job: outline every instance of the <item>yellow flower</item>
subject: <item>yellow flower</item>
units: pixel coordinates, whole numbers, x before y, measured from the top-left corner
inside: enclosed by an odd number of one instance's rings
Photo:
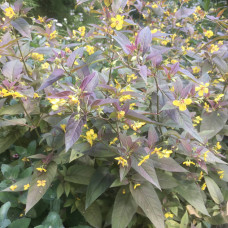
[[[16,191],[14,190],[19,186],[15,185],[11,185],[10,188],[12,191]]]
[[[121,30],[123,26],[123,22],[124,16],[118,15],[114,18],[111,18],[111,23],[112,21],[111,26],[112,28],[116,28],[117,30]]]
[[[108,144],[110,145],[115,144],[115,142],[119,139],[116,137]]]
[[[15,13],[12,7],[9,7],[5,9],[5,16],[9,17],[11,19],[13,16],[14,18]]]
[[[204,106],[204,108],[206,112],[210,112],[209,107],[209,106],[205,101]]]
[[[185,111],[187,109],[187,105],[190,105],[192,103],[192,99],[190,98],[186,98],[188,99],[175,100],[173,101],[173,105],[179,107],[180,112],[181,111]]]
[[[51,40],[56,38],[57,36],[57,31],[56,30],[54,31],[50,34],[50,38]]]
[[[173,64],[177,63],[178,61],[179,60],[172,59],[171,62]]]
[[[97,139],[97,134],[93,132],[95,131],[92,129],[90,129],[90,130],[86,132],[86,136],[84,136],[91,146],[93,145],[93,141]]]
[[[220,179],[223,179],[224,175],[224,171],[222,169],[221,171],[217,171],[217,172],[219,175]]]
[[[90,56],[92,54],[96,51],[94,51],[94,47],[89,45],[86,45],[86,50]]]
[[[138,187],[142,185],[140,184],[135,184],[134,186],[134,190]]]
[[[133,110],[134,108],[135,105],[136,107],[136,103],[131,103],[129,107],[129,109]]]
[[[127,160],[122,157],[117,157],[114,159],[118,161],[118,165],[121,164],[122,166],[123,167],[128,165]]]
[[[86,30],[85,26],[81,26],[83,27],[79,27],[78,30],[81,34],[81,36],[84,36],[85,34],[85,30]]]
[[[169,158],[172,153],[173,153],[172,150],[169,150],[165,149],[161,151],[159,151],[160,149],[161,148],[157,149],[156,154],[157,152],[158,157],[161,158],[166,157],[164,158]]]
[[[193,126],[197,126],[197,124],[198,124],[203,120],[200,116],[196,116],[193,120],[193,124],[194,122]]]
[[[217,142],[216,145],[216,150],[220,150],[222,147],[220,144],[220,142]]]
[[[197,91],[199,96],[203,96],[203,95],[208,93],[210,91],[208,89],[209,83],[203,84],[204,83],[201,84],[197,87],[195,89],[196,93]]]
[[[22,160],[22,161],[26,162],[30,161],[27,157],[23,157]]]
[[[35,60],[42,61],[44,60],[44,55],[42,54],[36,53],[32,53],[31,57]]]
[[[126,123],[124,126],[123,124],[123,129],[126,130],[130,129],[129,128],[129,127]]]
[[[40,23],[43,23],[44,22],[44,18],[39,16],[38,14],[38,21],[39,19]]]
[[[208,30],[204,33],[205,36],[209,38],[213,36],[214,35],[213,32],[214,31]]]
[[[218,45],[211,44],[209,48],[210,53],[213,53],[219,50],[219,49]]]
[[[46,180],[37,180],[37,186],[40,187],[40,186],[44,187],[46,184]]]
[[[190,167],[192,165],[190,164],[194,165],[196,164],[192,161],[188,160],[184,162],[183,163],[183,164]]]
[[[155,3],[153,3],[152,6],[152,8],[158,8],[158,5]]]
[[[145,162],[147,161],[145,160],[148,160],[150,156],[151,155],[148,155],[144,156],[142,160],[138,163],[138,166],[140,166]]]
[[[119,120],[123,118],[125,115],[125,111],[121,111],[117,112],[117,119],[119,119]]]
[[[66,124],[60,124],[60,128],[65,132],[66,132]]]
[[[194,74],[196,74],[200,72],[201,68],[197,66],[196,66],[192,68]]]
[[[147,123],[144,122],[134,122],[134,124],[131,124],[132,129],[135,131],[136,131],[144,125]]]
[[[24,190],[28,190],[28,189],[30,186],[30,184],[26,184],[25,186],[24,184]]]
[[[198,179],[200,182],[203,177],[203,170],[202,172],[201,170],[200,175],[198,178]]]
[[[49,63],[45,62],[46,63],[41,64],[41,68],[43,69],[47,69],[49,67]]]
[[[207,186],[206,183],[204,183],[201,188],[203,191],[205,190]]]
[[[203,155],[203,160],[206,161],[207,161],[207,158],[209,151],[208,149]]]
[[[39,97],[38,93],[34,93],[33,98],[39,98],[40,96]]]
[[[172,213],[168,212],[166,213],[165,214],[165,218],[173,218],[174,216]]]
[[[159,30],[155,28],[156,29],[151,30],[152,35],[153,34],[157,32]]]
[[[219,94],[215,97],[214,101],[215,101],[217,104],[219,100],[220,101],[221,98],[224,97],[224,94]]]
[[[113,0],[104,0],[104,4],[108,7],[111,5],[112,1]]]
[[[47,172],[47,170],[46,169],[42,167],[39,167],[35,169],[38,170],[40,172]]]
[[[130,74],[132,75],[127,75],[127,82],[131,82],[131,80],[133,80],[137,79],[137,76],[134,74]]]
[[[122,191],[122,194],[126,194],[126,190],[124,188]]]

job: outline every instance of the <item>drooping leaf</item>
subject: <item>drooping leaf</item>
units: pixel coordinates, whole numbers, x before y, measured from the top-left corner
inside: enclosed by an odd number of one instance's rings
[[[31,187],[30,187],[28,192],[26,204],[26,208],[25,213],[26,213],[39,201],[49,188],[56,175],[57,169],[57,165],[55,162],[51,162],[48,166],[47,168],[47,172],[44,172],[41,174],[37,172],[34,173],[33,178],[30,184]],[[46,182],[45,186],[37,186],[37,181],[39,180],[46,180]]]
[[[94,71],[93,73],[85,77],[80,86],[80,89],[85,92],[93,92],[95,88],[98,84],[98,76]]]
[[[11,206],[11,203],[9,202],[7,202],[1,206],[0,211],[0,227],[3,228],[7,228],[11,222],[7,217],[7,215],[8,211]]]
[[[176,179],[172,176],[168,174],[163,172],[158,172],[157,170],[156,174],[157,172],[157,176],[158,178],[159,184],[161,187],[161,189],[171,189],[178,186],[178,183]]]
[[[9,226],[9,228],[20,228],[18,227],[28,228],[30,224],[31,220],[31,218],[20,218],[22,219],[18,219],[12,222]]]
[[[134,153],[134,156],[131,156],[131,164],[132,168],[144,178],[148,181],[154,185],[159,189],[161,189],[157,178],[156,171],[155,171],[152,159],[149,159],[144,162],[141,166],[138,165],[144,155],[145,157],[146,155],[145,151],[140,150],[136,152],[138,153]]]
[[[85,117],[81,117],[77,120],[75,120],[75,115],[76,117],[77,113],[73,113],[70,117],[67,123],[66,130],[65,138],[66,152],[70,149],[79,138],[80,137],[83,125],[86,123],[86,119]]]
[[[147,82],[147,66],[145,65],[141,66],[138,66],[139,70],[139,73],[141,77],[142,77],[146,84]]]
[[[12,60],[3,65],[2,72],[3,75],[10,81],[14,81],[22,72],[23,68],[23,64],[18,60]]]
[[[111,186],[111,185],[115,179],[115,177],[109,173],[108,169],[101,167],[97,169],[91,178],[90,182],[87,189],[86,196],[86,203],[85,205],[87,209],[107,188]]]
[[[26,121],[26,119],[24,118],[19,118],[17,119],[13,119],[9,120],[5,119],[6,120],[0,120],[0,127],[10,126],[17,125],[23,125],[21,126],[25,125]]]
[[[220,204],[224,201],[224,198],[220,189],[213,179],[207,176],[204,177],[204,178],[209,192],[211,197],[214,201],[215,203]]]
[[[88,185],[90,180],[92,176],[95,171],[95,169],[94,168],[90,166],[80,165],[73,165],[68,169],[66,174],[64,178],[65,181],[67,181],[78,184],[87,185]]]
[[[165,228],[164,223],[164,217],[161,203],[152,185],[149,182],[141,184],[138,188],[137,186],[136,190],[132,184],[130,186],[130,190],[133,197],[136,203],[141,207],[143,211],[150,220],[154,225],[157,228]]]
[[[24,191],[24,185],[29,184],[32,178],[31,176],[27,177],[26,177],[14,183],[14,185],[17,185],[17,188],[13,191],[15,192]],[[1,191],[5,191],[12,192],[12,190],[10,189],[10,185],[9,187]]]
[[[113,0],[112,3],[112,9],[114,13],[117,13],[119,11],[117,10],[124,9],[125,5],[126,7],[127,1],[128,0]]]
[[[159,159],[157,155],[152,155],[151,157],[155,168],[158,168],[162,170],[173,172],[188,172],[188,171],[178,164],[175,160],[170,157],[169,158],[165,158]]]
[[[137,205],[134,200],[130,192],[126,187],[121,187],[123,188],[120,188],[116,196],[116,198],[114,204],[112,215],[112,227],[115,228],[123,228],[127,227],[133,216],[136,213],[137,209]],[[123,194],[123,189],[126,192],[124,193]]]
[[[62,69],[55,69],[49,77],[45,80],[37,91],[38,91],[42,90],[51,85],[55,82],[59,80],[62,76],[63,78],[64,70]]]
[[[188,227],[189,219],[188,215],[188,211],[186,209],[186,211],[181,219],[181,221],[180,228],[184,228]]]
[[[99,203],[93,202],[85,211],[85,205],[81,200],[76,202],[77,208],[84,217],[86,220],[92,227],[97,228],[101,228],[102,226],[102,217],[101,210],[98,204]]]
[[[224,110],[214,111],[210,113],[204,112],[202,115],[202,119],[203,119],[200,126],[200,132],[207,131],[212,130],[214,130],[207,133],[207,139],[211,139],[213,137],[222,130],[225,125],[227,121],[228,117],[227,109],[222,109]]]
[[[151,44],[152,38],[152,34],[149,27],[146,27],[142,29],[138,34],[136,38],[136,45],[139,46],[141,51],[142,51],[143,55],[148,51]]]
[[[189,203],[199,211],[204,214],[208,216],[209,216],[209,214],[205,206],[203,198],[200,191],[201,191],[199,187],[194,183],[180,183],[174,190],[179,194]]]
[[[31,33],[30,26],[26,20],[22,18],[17,18],[16,20],[12,21],[11,20],[11,25],[23,36],[28,37],[26,38],[32,39],[31,37]]]

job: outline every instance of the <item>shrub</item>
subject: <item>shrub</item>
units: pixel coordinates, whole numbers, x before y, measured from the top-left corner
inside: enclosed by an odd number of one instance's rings
[[[96,7],[86,1],[77,1],[86,11],[97,19],[94,23],[72,30],[68,28],[57,30],[55,20],[44,17],[26,18],[29,8],[23,7],[22,1],[17,1],[14,5],[2,4],[1,30],[0,55],[1,68],[0,101],[0,121],[1,185],[0,200],[2,204],[0,222],[2,227],[89,227],[111,227],[115,228],[134,227],[207,227],[224,224],[228,221],[226,209],[228,172],[227,159],[227,92],[228,77],[227,54],[227,20],[223,17],[224,9],[210,9],[210,1],[206,1],[200,6],[187,0],[177,1],[147,1],[105,0],[96,2]]]

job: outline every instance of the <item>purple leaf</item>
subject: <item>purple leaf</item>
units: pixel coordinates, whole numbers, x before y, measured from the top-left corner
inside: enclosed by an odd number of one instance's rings
[[[79,138],[80,137],[83,125],[86,123],[86,117],[78,118],[80,119],[76,120],[75,117],[77,114],[78,113],[73,113],[68,121],[66,128],[65,141],[66,148],[66,152],[70,149]]]
[[[95,107],[102,106],[107,104],[111,104],[115,102],[119,102],[118,101],[117,99],[113,99],[109,98],[107,99],[99,99],[94,101],[91,106],[93,108],[97,108]]]
[[[45,88],[51,85],[55,82],[61,78],[64,73],[64,70],[62,69],[55,69],[51,75],[45,80],[37,91],[43,90]]]
[[[92,73],[86,77],[84,79],[81,84],[80,88],[82,91],[89,92],[93,92],[95,88],[98,84],[98,77],[96,73],[94,72]]]
[[[136,46],[139,46],[140,44],[140,49],[143,53],[143,55],[148,51],[152,40],[152,35],[150,30],[149,27],[146,27],[142,29],[138,34],[136,38]]]
[[[124,9],[125,5],[126,7],[127,1],[128,0],[113,0],[112,7],[113,12],[114,12],[115,14],[119,11],[117,10]]]
[[[189,16],[195,12],[195,9],[184,8],[184,7],[180,9],[175,13],[175,16],[178,20],[182,18],[185,18]]]
[[[175,63],[175,64],[171,66],[170,73],[170,74],[175,75],[178,71],[180,67],[179,66],[179,62]]]
[[[142,77],[146,84],[147,82],[147,66],[145,65],[141,66],[137,66],[139,67],[139,73],[141,77]]]
[[[30,39],[32,39],[31,37],[31,33],[30,26],[26,20],[22,18],[19,18],[14,21],[11,21],[12,26],[18,31],[21,35]]]
[[[131,47],[133,46],[131,42],[129,40],[123,33],[117,31],[115,32],[117,36],[113,36],[113,37],[120,45],[125,53],[128,55],[130,54],[133,48]]]
[[[158,140],[158,138],[159,140],[158,135],[154,127],[152,126],[151,125],[148,131],[148,144],[150,148],[153,147]]]
[[[14,81],[21,73],[23,68],[23,64],[18,60],[13,60],[8,62],[3,66],[2,73],[3,75],[9,79],[9,81]]]
[[[82,57],[84,50],[84,48],[79,48],[77,49],[71,53],[67,60],[67,65],[68,67],[72,67],[72,64],[73,66],[75,59],[78,57],[76,56],[81,57]]]

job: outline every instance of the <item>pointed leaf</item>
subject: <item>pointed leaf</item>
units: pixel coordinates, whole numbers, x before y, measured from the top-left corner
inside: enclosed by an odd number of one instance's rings
[[[213,199],[215,203],[220,204],[224,201],[224,198],[220,189],[213,179],[207,176],[204,177],[207,187],[212,199]]]
[[[131,221],[134,214],[136,213],[137,209],[137,205],[134,200],[128,188],[127,190],[126,187],[122,187],[118,192],[115,200],[112,215],[112,228],[123,228],[127,227],[130,222]],[[123,194],[123,190],[127,191]]]
[[[3,75],[10,81],[14,81],[22,72],[23,68],[23,64],[18,60],[13,60],[11,61],[10,61],[3,65],[2,72]]]
[[[25,214],[26,213],[43,197],[43,196],[46,192],[50,186],[56,175],[57,169],[57,165],[55,162],[51,162],[48,166],[47,168],[47,172],[41,174],[37,172],[34,173],[33,178],[30,184],[31,186],[29,189],[27,197]],[[39,180],[46,180],[46,182],[45,186],[37,186],[37,181]]]
[[[157,228],[165,228],[164,223],[164,217],[161,203],[152,185],[148,182],[144,183],[140,186],[135,189],[134,188],[132,184],[130,186],[130,190],[135,201],[142,209],[146,215],[154,225]]]
[[[42,90],[51,85],[55,82],[59,80],[63,75],[64,74],[64,70],[62,69],[55,69],[51,75],[45,80],[37,91],[38,91]]]
[[[23,36],[28,37],[26,38],[32,39],[31,36],[30,26],[26,20],[22,18],[17,18],[16,20],[12,21],[11,22],[12,26]]]
[[[208,216],[210,216],[204,204],[204,201],[200,191],[201,191],[199,187],[194,183],[181,183],[179,186],[174,189],[177,193],[181,195],[184,199],[199,211],[204,214]]]
[[[73,113],[68,121],[66,128],[65,141],[66,148],[66,152],[70,149],[79,138],[80,137],[83,125],[86,123],[86,118],[84,117],[80,118],[77,120],[75,120],[75,115],[76,117],[77,113]]]
[[[115,177],[109,173],[108,169],[100,167],[101,168],[98,168],[91,178],[90,182],[87,189],[86,196],[86,208],[87,208],[103,193],[107,188],[111,186],[111,185],[115,179]]]

